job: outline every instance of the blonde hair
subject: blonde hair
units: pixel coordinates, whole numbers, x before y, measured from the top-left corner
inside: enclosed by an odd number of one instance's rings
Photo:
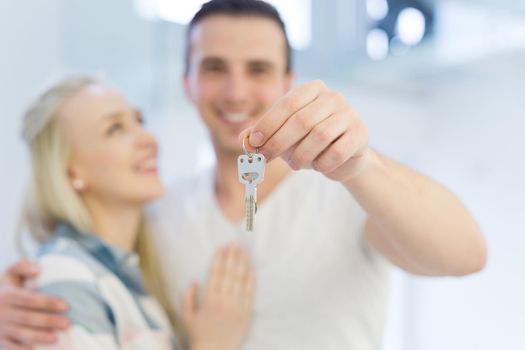
[[[50,88],[32,103],[23,118],[22,137],[29,148],[30,152],[32,168],[31,185],[19,222],[19,233],[27,231],[39,244],[52,236],[57,224],[61,222],[67,222],[81,232],[93,232],[92,220],[82,200],[71,184],[68,176],[67,167],[71,154],[71,143],[66,134],[58,124],[57,119],[59,109],[65,101],[90,86],[104,83],[88,76],[73,76],[65,79]],[[147,225],[143,217],[139,230],[136,242],[135,249],[140,258],[140,266],[147,289],[159,302],[165,310],[173,328],[180,341],[184,338],[180,321],[171,304],[166,292],[161,270],[156,257],[155,247],[151,239]]]

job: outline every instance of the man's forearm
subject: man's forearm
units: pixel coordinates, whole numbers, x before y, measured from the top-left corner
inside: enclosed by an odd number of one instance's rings
[[[350,180],[343,183],[368,214],[370,222],[367,226],[366,233],[368,241],[388,258],[401,267],[410,272],[427,275],[462,275],[478,271],[484,266],[486,258],[485,242],[476,222],[456,196],[442,186],[427,177],[370,150],[362,172]]]

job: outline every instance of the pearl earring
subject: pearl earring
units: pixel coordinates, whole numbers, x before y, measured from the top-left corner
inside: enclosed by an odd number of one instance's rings
[[[83,183],[85,182],[79,179],[75,179],[72,181],[72,185],[75,190],[80,191],[83,189],[84,189],[85,184]]]

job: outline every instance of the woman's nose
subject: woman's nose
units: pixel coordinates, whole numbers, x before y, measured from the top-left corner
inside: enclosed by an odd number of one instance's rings
[[[138,130],[137,140],[137,144],[141,147],[150,148],[157,150],[158,146],[156,139],[153,135],[153,134],[143,127],[141,126]]]

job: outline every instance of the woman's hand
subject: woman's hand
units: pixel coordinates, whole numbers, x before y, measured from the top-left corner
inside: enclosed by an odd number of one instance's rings
[[[185,293],[183,305],[183,318],[189,337],[191,350],[236,350],[240,348],[249,328],[251,321],[255,287],[255,275],[246,252],[239,246],[231,244],[220,249],[216,254],[209,275],[207,283],[199,299],[199,287],[196,283]]]

